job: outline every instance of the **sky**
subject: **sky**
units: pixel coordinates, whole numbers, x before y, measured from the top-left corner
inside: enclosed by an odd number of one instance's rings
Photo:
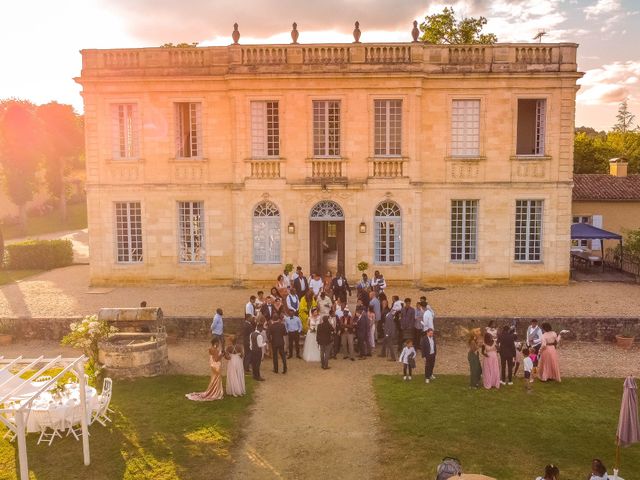
[[[541,28],[548,32],[543,40],[551,42],[563,41],[578,43],[578,69],[585,73],[577,97],[576,126],[584,125],[607,130],[614,124],[618,103],[626,98],[632,111],[640,118],[640,0],[322,0],[162,0],[0,0],[0,98],[15,97],[29,99],[36,103],[54,101],[73,104],[77,111],[82,112],[81,88],[72,78],[80,75],[81,63],[80,49],[141,47],[158,46],[164,43],[197,42],[202,46],[230,44],[233,23],[238,21],[242,43],[290,43],[291,22],[297,21],[301,43],[352,42],[353,21],[358,20],[362,31],[361,42],[409,41],[413,20],[423,20],[425,15],[440,12],[444,6],[452,6],[458,15],[487,17],[485,32],[496,33],[500,42],[531,41]]]

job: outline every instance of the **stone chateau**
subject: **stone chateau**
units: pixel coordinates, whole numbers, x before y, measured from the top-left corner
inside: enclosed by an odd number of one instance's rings
[[[85,107],[87,180],[92,284],[143,282],[245,283],[274,280],[286,263],[301,264],[307,273],[342,270],[355,280],[359,261],[369,262],[369,272],[379,268],[387,279],[420,284],[499,281],[512,282],[566,283],[569,275],[574,116],[577,73],[576,44],[427,45],[419,42],[374,44],[356,42],[341,44],[297,44],[297,31],[291,32],[294,43],[285,45],[241,45],[236,30],[232,46],[218,47],[84,50],[81,77]]]

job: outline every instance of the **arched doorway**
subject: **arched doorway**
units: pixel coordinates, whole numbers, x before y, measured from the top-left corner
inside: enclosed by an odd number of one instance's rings
[[[344,223],[345,219],[343,210],[337,203],[329,200],[319,201],[310,211],[310,273],[317,273],[322,276],[329,270],[335,275],[337,271],[344,273],[345,263],[345,230]]]

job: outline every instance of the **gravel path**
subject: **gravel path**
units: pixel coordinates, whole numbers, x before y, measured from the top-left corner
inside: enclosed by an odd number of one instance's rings
[[[244,304],[258,288],[236,289],[224,287],[172,285],[168,284],[103,288],[89,288],[89,266],[81,265],[52,270],[16,283],[0,287],[0,316],[25,316],[40,317],[73,316],[94,313],[102,307],[135,307],[144,299],[151,306],[160,306],[167,315],[187,316],[194,315],[211,315],[217,307],[223,308],[226,316],[242,316]],[[416,299],[425,294],[440,316],[547,315],[574,316],[640,316],[640,285],[620,283],[596,283],[580,282],[562,286],[459,286],[427,292],[405,287],[389,287],[388,293]],[[270,291],[265,285],[263,290]]]

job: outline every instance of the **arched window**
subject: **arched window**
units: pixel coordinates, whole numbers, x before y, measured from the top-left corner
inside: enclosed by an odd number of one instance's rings
[[[401,212],[397,203],[390,201],[383,201],[376,207],[374,219],[375,228],[374,239],[375,263],[384,264],[400,264],[402,261],[402,250],[401,235],[402,227]]]
[[[265,201],[258,204],[253,211],[253,259],[255,264],[277,264],[281,263],[281,239],[280,214],[276,205],[269,201]]]
[[[310,220],[322,221],[326,220],[331,221],[335,221],[344,220],[344,213],[341,207],[336,203],[332,201],[328,200],[324,200],[319,202],[312,208],[310,216]]]

